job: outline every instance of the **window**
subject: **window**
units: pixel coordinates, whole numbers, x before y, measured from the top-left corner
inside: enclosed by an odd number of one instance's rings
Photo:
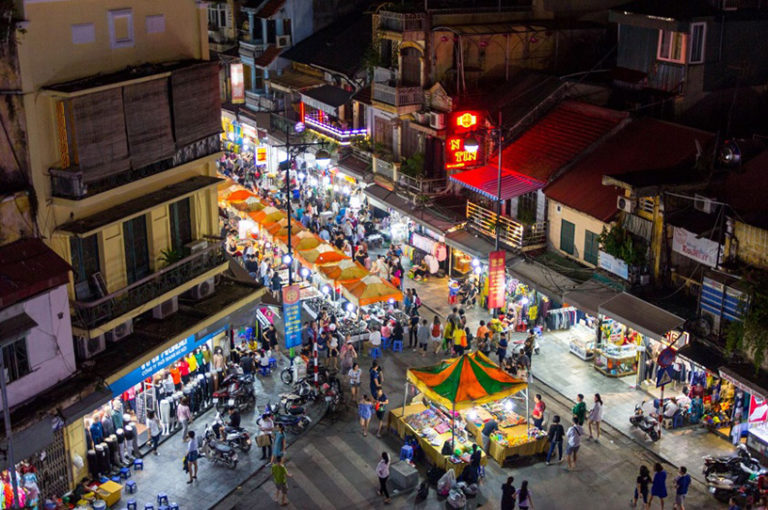
[[[134,36],[132,12],[131,9],[121,9],[119,10],[113,10],[108,12],[108,18],[111,46],[114,49],[134,46]]]
[[[686,37],[685,33],[660,30],[657,56],[658,60],[680,63],[685,63],[685,55]]]
[[[11,383],[30,373],[29,359],[27,351],[27,343],[26,338],[22,338],[3,347],[3,359],[5,366],[5,377],[6,383]]]
[[[561,226],[561,230],[560,249],[566,253],[573,255],[574,253],[574,241],[575,225],[568,221],[562,219]]]
[[[185,244],[189,243],[192,239],[190,212],[190,201],[188,197],[177,202],[171,204],[169,208],[172,248],[177,251],[181,252]]]
[[[267,20],[266,27],[267,25],[266,44],[275,44],[276,42],[277,29],[276,20]]]
[[[227,4],[225,3],[211,2],[208,7],[208,15],[209,27],[214,29],[227,27]]]
[[[75,293],[75,298],[79,301],[86,301],[94,297],[93,288],[91,282],[91,275],[100,271],[98,243],[97,235],[94,234],[85,238],[70,237],[71,264],[73,268]]]
[[[537,203],[538,191],[534,191],[532,192],[526,193],[518,197],[517,219],[524,223],[534,223],[537,218]]]
[[[693,64],[696,63],[703,63],[705,54],[706,28],[706,23],[701,22],[701,23],[691,23],[690,40],[690,48],[689,63]]]
[[[393,127],[391,122],[384,118],[376,116],[374,119],[374,141],[381,144],[386,150],[392,151],[393,143]]]
[[[584,260],[585,261],[596,266],[598,263],[599,240],[598,242],[599,235],[593,232],[587,230],[585,233]]]
[[[123,223],[123,233],[125,256],[126,276],[128,285],[147,276],[150,272],[147,237],[146,217],[143,215]]]

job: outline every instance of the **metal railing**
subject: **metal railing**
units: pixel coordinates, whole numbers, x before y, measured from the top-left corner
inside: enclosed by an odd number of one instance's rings
[[[400,13],[385,11],[377,13],[378,19],[378,29],[382,30],[398,32],[417,31],[423,31],[426,26],[426,15],[423,13]]]
[[[546,222],[540,222],[529,224],[525,224],[503,215],[499,219],[499,238],[500,242],[510,247],[524,251],[536,249],[546,246]],[[470,224],[480,232],[495,240],[496,234],[495,227],[497,217],[496,213],[486,208],[468,201],[466,208],[466,216]]]
[[[422,194],[435,194],[442,190],[446,184],[446,178],[435,178],[429,179],[421,177],[412,177],[402,173],[403,172],[398,172],[397,179],[397,186],[407,192],[419,195]]]
[[[194,278],[222,264],[226,261],[223,244],[215,243],[200,251],[192,254],[175,263],[169,265],[152,274],[125,287],[93,301],[86,302],[78,301],[73,302],[74,311],[73,324],[82,329],[92,329],[119,317],[176,288]]]
[[[55,197],[78,200],[104,192],[140,179],[154,175],[220,151],[220,133],[215,133],[197,141],[178,148],[172,157],[157,162],[140,168],[127,170],[96,181],[88,181],[87,174],[77,167],[63,168],[50,168],[49,172],[51,179],[51,194]]]
[[[419,86],[410,86],[406,87],[393,85],[381,82],[375,82],[372,87],[372,98],[377,101],[397,107],[412,105],[421,105],[424,101],[424,90]]]
[[[254,40],[250,41],[241,39],[239,42],[239,53],[242,58],[257,58],[263,54],[265,47],[261,40]]]
[[[380,176],[384,177],[394,182],[395,178],[395,166],[391,163],[381,159],[380,160],[378,157],[373,160],[373,173]]]
[[[328,123],[321,120],[318,114],[309,113],[305,115],[304,122],[310,129],[322,135],[327,136],[337,141],[342,145],[349,145],[351,140],[356,137],[363,137],[368,135],[367,128],[353,129],[345,129]]]

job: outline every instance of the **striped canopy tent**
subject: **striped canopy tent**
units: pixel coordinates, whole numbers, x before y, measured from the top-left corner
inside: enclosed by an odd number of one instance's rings
[[[265,208],[251,216],[256,222],[265,227],[275,223],[281,219],[286,217],[286,214],[282,211],[274,207],[270,206]]]
[[[292,249],[297,251],[306,250],[310,250],[317,247],[325,242],[321,238],[307,230],[303,229],[291,235]],[[287,246],[287,232],[275,236],[282,245]]]
[[[346,259],[350,258],[329,244],[321,244],[316,247],[308,250],[303,250],[297,251],[297,257],[300,262],[309,268],[313,268],[322,264],[337,262]]]
[[[231,202],[230,205],[234,208],[240,211],[245,212],[257,212],[262,210],[267,206],[259,198],[255,197],[248,197],[245,201]]]
[[[351,302],[357,306],[363,306],[392,299],[396,301],[402,301],[403,297],[401,292],[389,283],[377,276],[370,274],[357,281],[342,283],[341,288],[342,294]]]
[[[334,282],[341,283],[347,283],[356,281],[370,274],[361,264],[350,259],[346,259],[333,264],[320,265],[317,270]]]
[[[274,237],[280,235],[287,236],[288,217],[285,217],[270,225],[266,228],[267,232]],[[293,233],[296,233],[304,229],[303,225],[295,219],[291,219],[291,228]]]
[[[480,352],[472,352],[456,358],[445,360],[436,365],[422,368],[408,369],[407,374],[407,381],[415,386],[431,400],[440,404],[449,409],[465,409],[480,404],[501,399],[519,392],[527,388],[527,383],[510,375]]]

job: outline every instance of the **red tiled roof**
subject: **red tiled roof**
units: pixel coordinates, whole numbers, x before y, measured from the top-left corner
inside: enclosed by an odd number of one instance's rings
[[[254,59],[254,65],[260,67],[266,67],[270,65],[277,57],[281,53],[282,49],[278,48],[274,45],[269,45],[260,56]]]
[[[269,0],[258,12],[255,17],[262,18],[269,18],[278,12],[282,8],[285,3],[285,0]]]
[[[694,158],[696,151],[696,139],[703,145],[713,137],[710,133],[649,118],[632,121],[614,136],[605,141],[567,172],[544,189],[544,193],[550,199],[589,215],[603,222],[611,221],[617,212],[616,203],[618,192],[614,186],[603,186],[602,181],[603,175],[607,175],[672,168]]]
[[[626,114],[586,104],[569,101],[562,103],[537,122],[520,137],[504,149],[502,156],[503,168],[521,173],[545,183],[561,168],[575,159],[584,151],[614,128],[625,118]]]
[[[68,283],[70,267],[65,261],[38,239],[22,239],[0,247],[0,310],[15,303],[57,286]]]

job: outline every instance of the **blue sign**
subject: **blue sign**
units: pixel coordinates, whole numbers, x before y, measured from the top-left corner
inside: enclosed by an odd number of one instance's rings
[[[665,367],[659,369],[657,373],[657,379],[656,388],[661,387],[671,382],[672,382],[672,367]]]
[[[283,306],[283,313],[284,329],[286,348],[291,348],[300,346],[302,342],[301,335],[301,313],[300,290],[298,285],[287,286],[282,288]]]
[[[152,376],[160,370],[165,368],[228,328],[227,325],[201,338],[196,340],[194,334],[180,341],[163,352],[111,384],[109,386],[114,396],[118,396],[130,388],[138,384],[148,377]]]

